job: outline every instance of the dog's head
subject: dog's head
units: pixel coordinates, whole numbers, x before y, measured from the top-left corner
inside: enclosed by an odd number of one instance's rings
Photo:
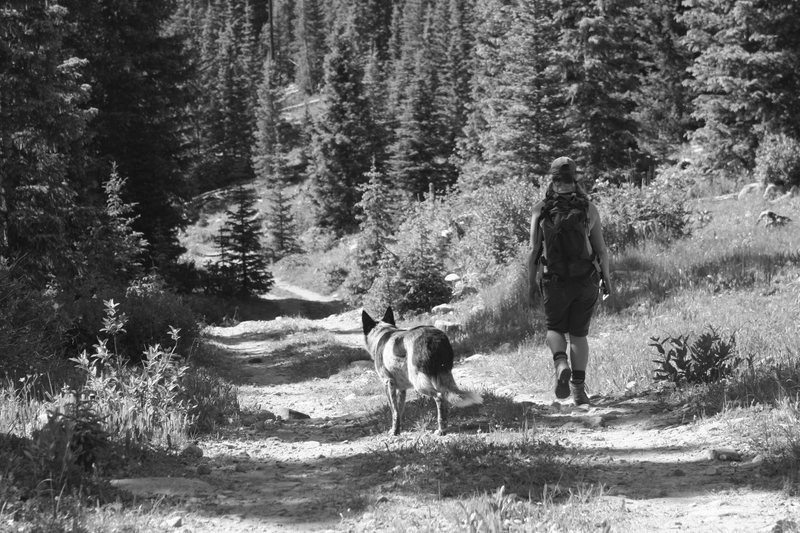
[[[365,337],[379,324],[364,310],[362,310],[362,322],[363,332]],[[395,320],[391,306],[389,306],[386,311],[381,321],[392,326],[396,326]]]

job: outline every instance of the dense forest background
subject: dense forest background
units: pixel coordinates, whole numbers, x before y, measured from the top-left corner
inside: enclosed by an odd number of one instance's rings
[[[382,245],[391,239],[392,214],[385,208],[512,184],[510,193],[527,194],[519,183],[536,187],[552,158],[566,153],[576,160],[586,184],[607,187],[648,185],[660,168],[678,163],[691,145],[695,175],[751,181],[751,175],[788,187],[800,181],[792,159],[800,134],[800,5],[791,0],[482,0],[108,0],[96,1],[4,1],[0,15],[0,245],[5,354],[11,362],[21,335],[49,347],[53,338],[72,348],[87,345],[101,324],[103,298],[149,298],[142,308],[176,325],[163,291],[192,292],[203,284],[199,267],[182,262],[178,233],[197,216],[190,201],[201,193],[256,181],[267,189],[265,229],[272,260],[300,250],[302,234],[363,235],[357,266],[362,271],[387,267]],[[352,293],[367,293],[363,275],[351,282]],[[409,259],[408,278],[430,253]],[[771,156],[786,163],[758,166]]]

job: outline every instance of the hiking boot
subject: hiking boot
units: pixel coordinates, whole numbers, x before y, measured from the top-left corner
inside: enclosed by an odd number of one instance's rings
[[[570,383],[570,385],[573,401],[575,405],[590,405],[590,400],[585,390],[585,384],[583,383],[575,384],[577,383]]]
[[[557,399],[566,399],[570,394],[570,384],[571,370],[567,362],[566,358],[560,358],[555,360],[556,374],[556,381],[555,394]]]

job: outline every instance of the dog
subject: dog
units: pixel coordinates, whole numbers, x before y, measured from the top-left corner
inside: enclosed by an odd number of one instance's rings
[[[477,393],[461,390],[456,384],[452,374],[454,356],[451,344],[445,333],[433,326],[419,326],[408,329],[400,329],[396,325],[392,308],[388,307],[381,321],[376,322],[366,311],[362,310],[362,322],[366,348],[374,362],[377,374],[384,382],[392,414],[392,425],[389,433],[397,436],[401,433],[407,389],[413,389],[422,394],[434,398],[437,410],[437,435],[444,435],[447,412],[447,395],[451,394],[460,398],[452,406],[459,407],[482,403],[482,397]]]

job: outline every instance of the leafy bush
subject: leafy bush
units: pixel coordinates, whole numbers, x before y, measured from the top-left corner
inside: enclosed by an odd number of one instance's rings
[[[513,179],[497,185],[483,187],[457,198],[452,209],[455,214],[451,227],[456,237],[450,257],[456,271],[463,273],[467,283],[478,285],[494,279],[503,267],[517,257],[519,245],[529,242],[530,222],[533,205],[541,198],[543,193],[535,185],[528,181]],[[481,279],[469,279],[476,276]]]
[[[124,364],[116,351],[118,337],[125,334],[126,316],[117,310],[118,304],[107,300],[103,332],[109,335],[94,346],[94,353],[90,354],[85,351],[78,357],[72,359],[85,378],[85,382],[79,393],[80,398],[91,400],[104,420],[104,425],[108,432],[124,442],[127,447],[142,448],[153,446],[170,446],[185,439],[187,429],[190,423],[187,413],[189,409],[188,403],[180,397],[180,381],[188,367],[177,364],[178,329],[170,328],[170,335],[173,340],[173,348],[166,349],[158,345],[148,347],[140,365],[133,366]]]
[[[446,224],[446,218],[437,213],[442,206],[441,202],[432,197],[417,206],[414,211],[400,227],[396,235],[397,243],[387,251],[386,257],[381,261],[378,274],[363,300],[363,306],[381,310],[391,304],[398,313],[427,310],[434,306],[448,301],[451,295],[451,288],[444,279],[446,275],[445,260],[448,251],[446,238],[443,234]]]
[[[15,377],[32,372],[43,371],[52,364],[52,358],[59,350],[59,339],[62,322],[57,314],[55,303],[52,298],[33,288],[25,279],[18,266],[10,265],[0,261],[0,376]]]
[[[94,298],[83,298],[70,303],[65,310],[66,315],[72,317],[72,327],[67,332],[72,353],[89,350],[96,341],[94,332],[101,331],[108,311],[104,304],[107,300],[118,302],[119,312],[125,315],[125,334],[117,336],[114,354],[134,363],[141,361],[146,347],[150,345],[168,345],[173,341],[168,333],[170,326],[180,330],[181,335],[177,351],[181,353],[187,353],[196,340],[199,333],[196,316],[185,298],[175,294],[165,287],[162,280],[156,276],[148,276],[132,282],[123,293],[113,288],[99,291]]]
[[[239,416],[240,409],[236,392],[236,387],[217,376],[202,368],[189,368],[183,375],[180,382],[180,392],[179,397],[189,405],[190,431],[207,432],[213,431],[217,427],[224,424],[231,418]]]
[[[603,222],[604,237],[607,245],[614,252],[620,252],[630,246],[635,246],[647,240],[659,242],[665,244],[690,234],[690,210],[686,203],[686,194],[682,183],[669,183],[664,179],[657,179],[653,184],[640,188],[627,184],[616,186],[603,182],[597,183],[592,194],[593,200],[597,203]]]
[[[711,383],[729,377],[741,362],[742,358],[737,355],[736,348],[735,333],[726,340],[722,338],[713,327],[708,326],[708,331],[701,333],[693,342],[689,342],[690,335],[668,336],[664,338],[652,337],[649,345],[657,350],[660,358],[652,361],[658,365],[653,378],[657,381],[668,381],[678,384],[688,383],[692,384],[703,383]]]
[[[85,475],[93,471],[97,464],[102,463],[109,450],[109,433],[104,429],[103,418],[97,413],[95,400],[78,398],[75,402],[66,406],[64,410],[56,409],[49,412],[46,424],[33,435],[32,443],[25,452],[33,468],[32,474],[34,479],[47,481],[48,488],[55,495],[59,494],[64,487],[76,487],[80,485]]]
[[[765,184],[775,184],[787,187],[800,186],[800,141],[783,133],[770,133],[764,135],[759,145],[756,155],[754,172],[756,179]]]

